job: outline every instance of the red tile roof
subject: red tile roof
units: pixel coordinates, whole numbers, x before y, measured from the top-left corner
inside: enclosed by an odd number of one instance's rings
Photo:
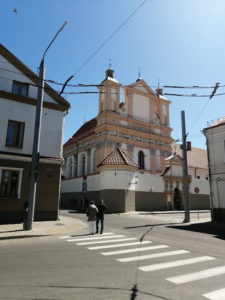
[[[103,165],[125,165],[134,167],[138,168],[138,165],[122,150],[118,148],[117,148],[109,154],[97,167],[99,167]]]
[[[64,148],[66,146],[68,146],[79,141],[80,140],[94,133],[94,131],[97,125],[97,120],[98,119],[94,118],[92,119],[84,124],[84,125],[80,127],[76,133],[64,144]]]

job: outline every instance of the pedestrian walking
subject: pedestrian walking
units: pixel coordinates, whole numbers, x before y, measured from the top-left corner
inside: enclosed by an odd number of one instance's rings
[[[91,200],[90,205],[87,210],[88,222],[89,222],[90,234],[94,234],[94,227],[96,220],[96,218],[98,210],[94,203],[94,201],[92,201]]]
[[[101,224],[100,234],[102,234],[104,229],[104,215],[107,208],[106,205],[105,205],[103,200],[101,200],[99,205],[97,206],[98,210],[96,224],[96,233],[100,232],[99,231],[99,221]]]

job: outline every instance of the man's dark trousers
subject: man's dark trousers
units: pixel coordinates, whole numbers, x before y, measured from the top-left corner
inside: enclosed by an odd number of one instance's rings
[[[101,228],[100,233],[102,234],[104,229],[104,215],[100,216],[97,216],[96,225],[96,233],[98,233],[99,231],[99,220],[101,224]]]

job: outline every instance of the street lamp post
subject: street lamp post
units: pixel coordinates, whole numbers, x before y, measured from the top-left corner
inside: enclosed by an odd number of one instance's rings
[[[47,52],[60,32],[63,30],[67,23],[66,21],[60,28],[55,35],[49,44],[44,53],[39,67],[39,73],[38,90],[36,110],[35,120],[34,135],[33,141],[32,158],[30,181],[28,200],[28,210],[26,216],[24,220],[23,229],[26,230],[31,230],[32,228],[34,217],[34,212],[36,196],[36,190],[38,170],[39,160],[40,137],[41,129],[42,111],[44,92],[44,84],[45,74],[44,59]]]

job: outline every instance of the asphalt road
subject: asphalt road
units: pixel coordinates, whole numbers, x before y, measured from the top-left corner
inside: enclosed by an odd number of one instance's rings
[[[172,218],[166,215],[155,216],[145,213],[137,215],[106,215],[105,235],[88,236],[88,227],[68,236],[64,235],[16,239],[0,242],[0,299],[41,300],[53,299],[57,300],[78,299],[139,299],[202,300],[207,299],[220,300],[225,298],[218,298],[219,290],[225,288],[225,269],[224,232],[223,227],[206,223],[201,223],[184,225],[176,218]],[[70,212],[62,212],[62,214],[86,221],[86,215]],[[121,244],[132,243],[139,243],[141,238],[147,244],[121,246]],[[141,261],[142,255],[149,256]],[[127,252],[137,248],[136,252]],[[153,247],[144,250],[143,247]],[[121,240],[117,242],[112,240]]]

